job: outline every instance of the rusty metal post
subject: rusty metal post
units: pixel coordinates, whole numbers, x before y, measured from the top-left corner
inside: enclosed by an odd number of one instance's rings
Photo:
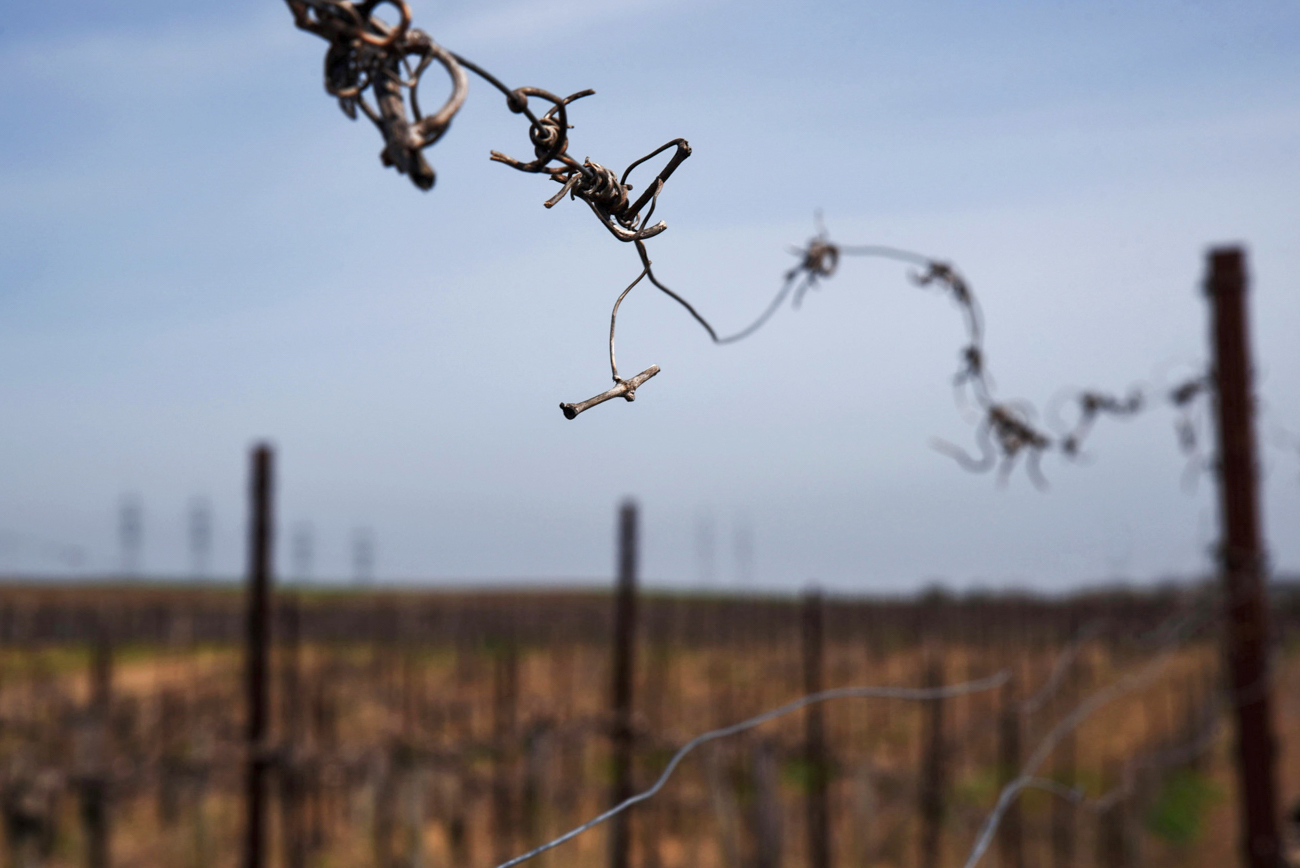
[[[279,775],[281,835],[284,868],[304,868],[307,861],[307,840],[304,830],[305,757],[303,752],[304,720],[302,697],[301,627],[299,602],[295,594],[281,606],[282,627],[281,696],[281,720],[283,729]]]
[[[1076,806],[1065,799],[1054,799],[1050,823],[1052,868],[1072,868],[1076,863]],[[1077,734],[1073,729],[1062,738],[1057,748],[1053,774],[1057,782],[1073,788],[1078,782],[1077,755]],[[1083,675],[1087,664],[1080,659],[1075,665],[1058,692],[1054,705],[1059,708],[1058,717],[1075,706],[1082,687],[1087,682]]]
[[[512,630],[493,651],[494,658],[493,681],[493,748],[494,758],[493,777],[491,786],[493,831],[496,862],[503,862],[515,855],[515,840],[519,832],[516,805],[516,787],[518,751],[518,654],[515,637]]]
[[[824,707],[820,702],[806,708],[804,757],[808,782],[806,806],[806,825],[809,868],[830,868],[831,860],[828,796],[829,771],[825,740]],[[813,589],[807,592],[804,599],[802,639],[805,695],[821,692],[823,688],[823,599],[820,591]]]
[[[270,446],[264,443],[254,446],[251,457],[249,547],[246,637],[246,671],[245,684],[247,711],[245,777],[245,836],[243,862],[245,868],[261,868],[265,863],[267,774],[269,767],[267,744],[270,699],[268,677],[271,624],[273,517],[273,452]]]
[[[780,773],[777,743],[768,737],[755,745],[751,758],[752,777],[754,790],[753,801],[749,811],[749,817],[754,850],[752,868],[780,868],[782,861],[783,840],[782,827],[783,814],[780,796]]]
[[[112,645],[111,628],[106,616],[101,614],[97,620],[97,627],[91,662],[90,723],[92,729],[89,767],[79,782],[81,818],[86,838],[86,865],[90,868],[107,868],[111,863],[111,828],[109,812],[109,774],[112,767],[111,751],[112,663]]]
[[[1216,382],[1222,566],[1226,605],[1225,652],[1236,716],[1236,746],[1240,799],[1242,864],[1251,868],[1276,868],[1283,863],[1277,824],[1275,749],[1270,712],[1269,656],[1270,636],[1259,510],[1251,365],[1245,296],[1247,281],[1244,252],[1236,246],[1211,249],[1206,289],[1212,306],[1212,341]]]
[[[935,700],[924,704],[924,733],[922,737],[923,752],[919,799],[919,808],[921,819],[919,848],[921,868],[938,868],[942,862],[942,834],[944,814],[945,760],[946,749],[944,731],[944,700]],[[943,659],[940,650],[928,648],[924,682],[926,688],[939,689],[944,685]]]
[[[1004,788],[1019,775],[1021,756],[1020,707],[1014,678],[1004,684],[1001,693],[998,748],[999,789]],[[1023,826],[1019,800],[1012,800],[1005,812],[997,831],[997,842],[1000,868],[1025,868],[1023,844]]]
[[[1129,814],[1135,802],[1130,794],[1122,794],[1117,798],[1109,799],[1097,814],[1096,863],[1107,868],[1130,868],[1141,863],[1137,853],[1136,840]],[[1110,761],[1105,768],[1103,775],[1104,789],[1109,790],[1123,786],[1123,765],[1117,761]]]
[[[612,730],[613,785],[610,804],[618,804],[633,794],[632,756],[633,752],[633,735],[632,722],[637,606],[638,530],[638,513],[635,501],[628,499],[620,506],[618,540],[618,570],[614,625],[612,704],[613,717]],[[610,821],[610,868],[629,868],[630,832],[627,813],[621,813]]]

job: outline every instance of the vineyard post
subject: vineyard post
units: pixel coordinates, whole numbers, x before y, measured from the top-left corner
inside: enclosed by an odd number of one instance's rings
[[[518,827],[515,794],[515,783],[517,764],[518,714],[518,652],[512,626],[507,626],[493,650],[493,734],[494,769],[491,788],[494,836],[497,862],[504,862],[514,855]]]
[[[304,737],[302,698],[301,645],[301,628],[299,603],[296,594],[281,607],[284,658],[281,669],[282,704],[281,708],[284,738],[281,754],[283,759],[279,772],[281,826],[285,868],[302,868],[306,863],[306,839],[303,831],[304,781],[302,746]]]
[[[1076,806],[1065,799],[1055,799],[1053,803],[1051,822],[1051,836],[1052,868],[1073,868],[1075,861],[1075,816]],[[1077,741],[1075,731],[1071,730],[1061,739],[1054,768],[1055,779],[1063,785],[1072,787],[1077,785]],[[1085,663],[1077,660],[1071,672],[1065,679],[1058,695],[1056,704],[1064,709],[1074,708],[1084,680],[1082,674]]]
[[[273,453],[270,446],[264,443],[254,446],[251,458],[249,545],[249,565],[245,645],[246,671],[245,685],[247,709],[245,784],[245,836],[243,860],[245,868],[261,868],[265,863],[265,818],[266,780],[269,763],[266,755],[269,703],[268,665],[269,661],[273,529],[272,510],[273,482]]]
[[[1016,682],[1014,677],[1004,684],[1001,691],[1001,702],[998,745],[999,789],[1003,789],[1017,776],[1021,761],[1021,733],[1020,704],[1017,694]],[[1007,808],[997,831],[999,862],[1000,868],[1024,868],[1023,829],[1019,800],[1013,800]]]
[[[1243,864],[1252,868],[1277,868],[1282,862],[1277,822],[1274,746],[1270,714],[1269,656],[1270,641],[1259,511],[1251,366],[1245,295],[1247,280],[1244,251],[1237,247],[1220,247],[1209,251],[1209,276],[1205,286],[1212,306],[1213,369],[1216,381],[1219,473],[1222,534],[1220,554],[1226,604],[1225,651],[1236,719],[1236,746],[1239,783]]]
[[[830,868],[831,860],[827,785],[829,776],[824,729],[824,711],[821,703],[807,706],[805,720],[805,768],[808,779],[806,810],[808,857],[809,868]],[[824,637],[823,626],[823,597],[818,589],[810,589],[805,596],[803,611],[803,649],[804,691],[806,695],[822,692],[822,682]]]
[[[780,796],[780,776],[777,744],[771,739],[767,738],[758,742],[753,751],[751,759],[754,796],[750,814],[755,850],[752,868],[779,868],[782,863],[782,808]]]
[[[941,864],[944,809],[945,748],[944,727],[944,701],[935,700],[923,706],[924,720],[923,750],[919,805],[921,817],[920,834],[920,868],[937,868]],[[933,647],[927,649],[924,682],[926,688],[935,689],[941,688],[944,682],[943,659],[940,649]]]
[[[647,638],[649,653],[642,706],[646,709],[646,725],[652,741],[661,737],[666,715],[670,707],[667,701],[668,683],[670,677],[675,601],[672,597],[656,601],[654,608],[642,608],[642,629]],[[641,814],[639,849],[641,857],[640,868],[663,868],[660,847],[666,820],[662,800],[659,805],[647,806]]]
[[[1109,868],[1129,868],[1137,862],[1132,832],[1127,815],[1132,806],[1132,798],[1124,796],[1111,800],[1103,806],[1097,817],[1096,862]],[[1104,786],[1109,789],[1123,786],[1124,774],[1122,764],[1117,761],[1111,761],[1106,766],[1103,776]]]
[[[92,729],[92,747],[88,772],[81,782],[81,810],[86,839],[86,863],[89,868],[107,868],[110,864],[110,831],[108,777],[112,764],[110,752],[111,729],[110,718],[112,702],[112,642],[109,619],[102,612],[96,619],[96,633],[91,660],[90,725]]]
[[[614,618],[612,707],[613,787],[610,803],[618,804],[633,795],[632,764],[633,733],[632,726],[634,659],[637,610],[638,512],[635,501],[628,499],[621,504],[619,512],[618,547],[618,571]],[[629,868],[630,838],[627,813],[622,813],[611,819],[609,863],[610,868]]]
[[[162,826],[169,829],[175,826],[180,816],[182,779],[186,760],[185,732],[187,724],[185,704],[180,690],[173,688],[163,688],[160,699],[158,745],[160,749],[159,768],[159,782],[157,796],[157,812]]]

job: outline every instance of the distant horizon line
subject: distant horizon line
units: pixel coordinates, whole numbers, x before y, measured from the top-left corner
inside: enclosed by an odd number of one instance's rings
[[[650,596],[669,595],[734,598],[797,598],[812,588],[836,600],[918,600],[933,596],[959,603],[984,597],[1011,598],[1066,599],[1114,593],[1154,594],[1175,592],[1214,581],[1214,574],[1172,575],[1150,580],[1114,577],[1057,588],[1037,588],[1024,583],[978,584],[960,587],[932,580],[907,590],[849,590],[811,582],[800,586],[743,588],[721,584],[684,584],[646,579],[641,580],[642,592]],[[615,579],[608,577],[453,579],[394,579],[365,581],[330,579],[277,579],[277,589],[327,595],[446,594],[606,594],[612,592]],[[53,589],[78,590],[236,591],[242,589],[243,576],[184,577],[171,575],[126,576],[114,573],[85,576],[14,574],[0,574],[0,591]],[[1300,573],[1280,573],[1268,578],[1272,587],[1300,586]]]

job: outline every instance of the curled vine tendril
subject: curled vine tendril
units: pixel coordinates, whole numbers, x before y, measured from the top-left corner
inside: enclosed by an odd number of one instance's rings
[[[635,248],[641,271],[616,298],[610,317],[609,354],[613,388],[586,401],[559,405],[568,419],[615,397],[633,401],[638,387],[660,372],[655,364],[631,378],[621,378],[614,356],[618,309],[629,293],[644,279],[682,306],[706,331],[715,344],[731,344],[755,334],[788,300],[798,310],[809,292],[835,276],[845,257],[879,257],[918,268],[908,276],[917,287],[936,289],[951,300],[962,314],[966,335],[952,383],[959,402],[977,409],[976,456],[941,440],[934,445],[970,471],[998,470],[1004,482],[1022,457],[1034,484],[1046,487],[1040,460],[1051,449],[1070,459],[1080,459],[1085,440],[1101,416],[1131,417],[1160,402],[1172,406],[1178,415],[1176,430],[1184,452],[1196,454],[1199,440],[1195,410],[1211,384],[1203,373],[1157,396],[1137,389],[1122,397],[1089,389],[1072,393],[1075,421],[1054,437],[1035,424],[1033,408],[1024,402],[997,399],[987,362],[982,313],[968,282],[952,264],[908,250],[883,246],[843,246],[832,241],[818,213],[818,231],[803,247],[791,249],[799,261],[785,273],[775,298],[749,326],[724,337],[685,299],[656,275],[645,242],[667,230],[666,222],[652,220],[665,184],[692,152],[687,140],[676,137],[632,162],[620,173],[588,158],[579,161],[570,153],[570,108],[595,92],[587,89],[562,97],[536,86],[511,88],[477,64],[439,45],[426,32],[412,26],[412,14],[405,0],[285,0],[297,26],[326,40],[324,87],[350,119],[366,115],[383,137],[380,160],[427,192],[437,179],[423,152],[444,136],[468,94],[468,70],[503,94],[508,111],[525,117],[532,158],[524,160],[493,150],[490,159],[524,173],[546,176],[560,188],[543,203],[548,210],[567,198],[584,202],[611,235]],[[424,112],[419,97],[423,75],[436,65],[451,78],[451,92],[435,113]],[[635,169],[666,152],[672,153],[637,197],[628,179]]]

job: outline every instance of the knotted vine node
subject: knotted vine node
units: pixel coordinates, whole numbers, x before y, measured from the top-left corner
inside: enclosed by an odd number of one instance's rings
[[[632,162],[620,174],[588,158],[579,161],[569,152],[569,105],[595,92],[588,89],[563,97],[537,87],[509,88],[482,67],[438,45],[426,32],[412,26],[412,15],[405,0],[285,0],[297,26],[328,41],[324,67],[324,85],[348,117],[355,120],[360,112],[372,121],[384,139],[380,162],[409,177],[419,189],[432,189],[437,176],[422,152],[444,135],[468,93],[467,71],[472,72],[504,94],[508,110],[527,119],[532,158],[524,161],[494,150],[489,158],[525,173],[546,175],[561,188],[543,204],[549,209],[567,197],[585,202],[605,228],[618,240],[635,244],[643,266],[640,278],[649,275],[650,281],[704,322],[685,301],[662,285],[652,274],[643,242],[668,228],[663,221],[652,222],[653,211],[665,183],[692,151],[685,139],[674,139]],[[616,388],[585,402],[560,405],[568,419],[612,397],[635,398],[635,388],[660,370],[654,365],[630,380],[619,378],[613,357],[613,329],[611,324],[610,354]],[[423,76],[436,62],[451,79],[452,92],[435,114],[424,113],[419,96]],[[670,149],[673,153],[640,195],[633,199],[629,176],[634,169]],[[379,12],[386,11],[393,21],[385,20]]]
[[[608,348],[613,387],[587,400],[559,405],[568,420],[612,398],[634,401],[637,389],[660,372],[655,364],[629,379],[620,376],[615,359],[615,330],[621,301],[644,279],[684,307],[718,345],[732,343],[752,335],[767,322],[793,292],[793,307],[798,308],[809,290],[835,275],[844,256],[872,256],[904,262],[921,269],[909,275],[916,285],[944,292],[962,313],[967,339],[959,351],[960,367],[951,380],[959,403],[977,409],[976,441],[982,455],[974,457],[949,443],[934,444],[969,470],[984,471],[997,466],[1004,481],[1022,456],[1036,485],[1046,486],[1039,465],[1042,455],[1051,448],[1074,460],[1082,455],[1082,443],[1100,416],[1132,417],[1154,403],[1167,403],[1180,414],[1177,430],[1185,452],[1196,452],[1198,440],[1194,410],[1211,382],[1202,374],[1155,399],[1137,390],[1122,398],[1088,389],[1071,394],[1078,413],[1075,423],[1054,438],[1035,425],[1033,407],[1023,402],[997,400],[984,349],[982,313],[967,282],[951,264],[910,251],[886,246],[844,246],[832,242],[818,214],[819,231],[804,247],[791,249],[800,260],[786,272],[777,296],[754,322],[735,334],[721,338],[709,322],[656,276],[645,243],[668,227],[652,218],[665,184],[691,152],[689,144],[679,137],[659,146],[618,173],[586,156],[580,162],[570,152],[569,107],[595,92],[587,89],[563,97],[536,87],[509,88],[485,69],[437,44],[427,33],[414,27],[406,0],[285,0],[298,27],[322,37],[328,44],[324,65],[324,87],[350,119],[364,113],[384,138],[380,159],[427,192],[437,177],[422,153],[445,134],[468,93],[468,70],[500,91],[510,112],[525,117],[532,159],[523,160],[492,150],[490,159],[527,174],[545,175],[560,188],[542,204],[550,209],[566,198],[583,201],[616,240],[634,245],[642,270],[616,299],[611,314]],[[423,75],[436,64],[451,78],[451,93],[435,113],[426,114],[419,101]],[[670,150],[672,154],[636,198],[628,176],[641,165]]]
[[[324,65],[325,91],[337,98],[342,112],[354,120],[359,110],[376,125],[385,142],[380,154],[381,162],[408,176],[419,189],[432,189],[436,176],[421,152],[443,136],[467,95],[468,83],[465,71],[452,54],[432,40],[424,31],[411,27],[411,12],[404,0],[368,0],[356,4],[345,0],[286,0],[297,26],[328,41]],[[424,114],[418,97],[422,76],[436,61],[452,80],[452,93],[433,115]],[[397,13],[397,21],[389,24],[376,13],[385,5]]]

